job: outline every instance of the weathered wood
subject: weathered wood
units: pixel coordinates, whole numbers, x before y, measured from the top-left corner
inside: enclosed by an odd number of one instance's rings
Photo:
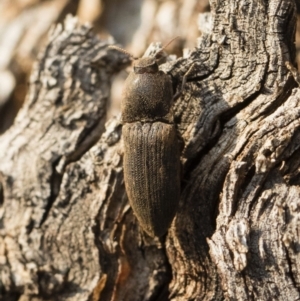
[[[22,105],[27,91],[27,83],[33,64],[36,59],[36,55],[39,51],[42,45],[46,43],[47,33],[51,25],[59,20],[63,20],[67,12],[72,13],[76,12],[77,1],[63,0],[41,1],[43,0],[19,0],[17,1],[1,1],[0,6],[0,51],[1,55],[0,64],[0,80],[1,84],[0,99],[0,133],[2,133],[11,126],[18,111]]]
[[[66,20],[65,27],[53,31],[48,45],[40,58],[31,79],[31,89],[26,102],[13,127],[0,138],[0,164],[2,192],[0,212],[0,295],[3,300],[245,300],[296,300],[300,299],[299,248],[299,197],[300,90],[286,63],[295,64],[295,44],[296,5],[294,0],[244,1],[233,0],[211,2],[211,23],[206,25],[195,49],[182,58],[170,62],[162,67],[172,75],[176,89],[180,89],[182,78],[191,65],[195,64],[181,98],[175,104],[175,120],[184,143],[182,159],[183,171],[181,200],[177,215],[165,239],[151,239],[142,232],[128,204],[123,184],[121,126],[118,117],[109,121],[104,132],[103,124],[112,74],[129,63],[126,56],[107,49],[108,43],[95,38],[89,28],[80,26],[72,19]]]
[[[106,50],[110,43],[97,39],[91,31],[91,27],[79,26],[76,19],[69,17],[65,22],[64,28],[57,26],[50,35],[50,40],[32,74],[30,81],[30,90],[25,105],[20,112],[13,127],[1,137],[1,181],[3,188],[3,198],[0,211],[1,221],[1,252],[0,287],[3,300],[15,300],[13,296],[26,296],[31,300],[35,295],[41,298],[60,296],[71,300],[82,300],[90,295],[97,282],[100,269],[93,228],[95,221],[92,217],[97,215],[97,198],[88,200],[82,196],[89,193],[89,186],[80,181],[80,177],[91,176],[86,165],[87,171],[73,169],[71,173],[65,173],[66,166],[71,162],[79,160],[82,156],[99,138],[104,130],[106,108],[110,93],[111,75],[130,62],[124,54],[117,57],[114,52]],[[65,187],[64,182],[71,186]]]

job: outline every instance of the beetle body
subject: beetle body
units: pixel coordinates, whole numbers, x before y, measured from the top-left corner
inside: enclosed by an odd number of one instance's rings
[[[125,185],[130,204],[142,228],[151,236],[161,236],[166,233],[176,213],[179,201],[180,191],[180,156],[176,130],[173,120],[172,106],[173,102],[173,92],[171,79],[168,75],[158,69],[156,58],[147,57],[135,61],[134,70],[127,78],[123,92],[122,109],[122,118],[123,124],[122,133],[124,144],[124,175]]]

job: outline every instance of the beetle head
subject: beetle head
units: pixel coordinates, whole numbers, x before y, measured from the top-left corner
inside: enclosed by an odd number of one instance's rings
[[[138,74],[149,73],[155,73],[159,71],[159,67],[158,69],[159,64],[156,58],[157,57],[145,57],[143,58],[137,59],[133,64],[134,73]]]
[[[159,72],[159,65],[165,63],[167,58],[167,54],[164,50],[168,45],[178,38],[179,37],[175,37],[165,45],[159,50],[154,53],[149,53],[145,55],[141,58],[137,58],[125,50],[116,46],[110,46],[109,48],[115,49],[126,54],[130,56],[130,58],[134,61],[133,65],[134,73],[138,74],[149,73],[155,73]]]

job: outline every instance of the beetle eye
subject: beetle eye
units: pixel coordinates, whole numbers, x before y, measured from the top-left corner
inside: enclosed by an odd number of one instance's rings
[[[167,56],[165,52],[163,51],[159,51],[155,56],[156,63],[159,65],[164,63],[166,62],[166,58]]]
[[[155,57],[157,58],[155,59],[161,59],[163,57],[163,53],[162,52],[158,52]]]

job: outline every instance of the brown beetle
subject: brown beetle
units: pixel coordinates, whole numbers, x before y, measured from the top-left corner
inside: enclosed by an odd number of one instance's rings
[[[161,58],[163,48],[151,57],[138,58],[134,63],[134,72],[130,73],[125,82],[122,104],[122,120],[123,124],[122,133],[124,144],[124,175],[125,185],[130,204],[142,228],[151,236],[161,236],[166,233],[176,213],[180,196],[180,155],[176,129],[174,123],[172,110],[174,95],[170,76],[159,70],[159,62]]]

